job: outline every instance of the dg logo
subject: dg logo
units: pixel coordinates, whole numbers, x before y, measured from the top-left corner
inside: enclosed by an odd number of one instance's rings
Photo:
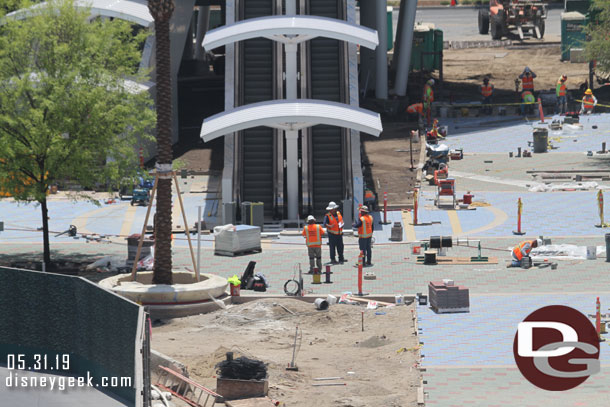
[[[519,323],[513,346],[513,350],[516,363],[520,371],[526,379],[539,388],[551,391],[563,391],[571,389],[581,384],[590,376],[600,371],[599,353],[599,339],[595,328],[586,316],[574,309],[566,306],[553,305],[541,308],[530,314],[523,322]]]

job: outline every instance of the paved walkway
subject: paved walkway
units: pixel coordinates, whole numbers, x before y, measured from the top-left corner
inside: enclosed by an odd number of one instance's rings
[[[436,406],[527,406],[552,401],[558,406],[609,406],[606,385],[610,377],[609,346],[602,344],[602,372],[574,390],[562,393],[550,393],[535,389],[517,371],[510,355],[516,325],[522,317],[547,304],[567,304],[587,313],[593,313],[596,297],[600,295],[604,311],[610,306],[610,274],[603,257],[596,260],[561,260],[557,270],[505,268],[510,256],[509,249],[523,239],[544,235],[556,243],[567,243],[582,246],[604,246],[604,236],[609,230],[594,227],[599,221],[595,196],[597,190],[561,192],[529,192],[529,186],[545,180],[533,179],[530,170],[610,168],[607,162],[597,161],[594,165],[583,153],[588,149],[598,149],[610,129],[610,114],[590,117],[599,124],[597,130],[577,141],[559,141],[560,149],[530,158],[508,158],[508,151],[527,146],[526,140],[531,139],[531,126],[522,124],[485,131],[465,131],[448,139],[450,146],[465,146],[466,159],[450,163],[450,175],[455,171],[458,195],[471,190],[479,206],[474,210],[440,211],[433,205],[434,187],[424,186],[420,196],[418,220],[428,226],[413,226],[413,212],[388,211],[389,222],[403,222],[403,242],[390,242],[391,225],[379,225],[382,214],[377,214],[372,269],[378,279],[364,281],[364,291],[376,294],[401,294],[426,293],[429,281],[449,278],[471,289],[471,310],[469,314],[437,315],[422,306],[418,310],[422,331],[427,403]],[[295,276],[295,270],[309,268],[306,250],[301,236],[282,237],[276,240],[264,240],[262,253],[231,258],[213,255],[213,236],[205,235],[201,258],[204,271],[227,277],[242,273],[250,261],[257,261],[256,271],[265,274],[271,283],[268,293],[281,295],[285,281]],[[90,204],[53,201],[50,205],[51,228],[61,232],[74,223],[81,232],[124,236],[141,230],[145,209],[124,203],[96,207]],[[0,213],[8,230],[0,234],[0,258],[19,260],[31,257],[40,259],[41,235],[33,230],[40,225],[39,208],[0,201]],[[450,266],[425,266],[416,264],[411,242],[435,235],[443,235],[481,240],[484,256],[497,257],[497,263]],[[357,291],[355,262],[358,254],[357,239],[345,236],[347,264],[332,267],[334,284],[313,285],[309,276],[305,275],[306,291],[320,295]],[[127,257],[124,238],[113,238],[111,243],[88,243],[63,236],[52,239],[53,255],[77,256],[93,260],[109,254]],[[215,195],[193,194],[186,184],[184,198],[189,223],[195,221],[198,205],[205,205],[206,221],[213,222]],[[192,267],[185,235],[176,235],[174,242],[174,263],[177,268]],[[521,237],[512,234],[517,222],[516,203],[519,196],[524,200],[523,229],[528,235]],[[476,243],[469,247],[454,247],[449,250],[449,256],[468,257],[477,255]],[[606,213],[610,215],[610,193],[606,192]],[[330,259],[327,246],[323,248],[323,261]],[[478,125],[475,119],[468,119],[470,128]],[[174,215],[174,224],[183,224],[182,219]],[[608,182],[600,182],[599,186],[608,187]],[[13,229],[30,228],[27,232]]]

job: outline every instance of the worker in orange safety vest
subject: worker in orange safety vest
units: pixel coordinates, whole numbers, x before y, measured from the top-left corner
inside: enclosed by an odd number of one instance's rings
[[[531,71],[529,67],[525,67],[525,68],[521,75],[519,75],[519,79],[521,79],[522,83],[522,90],[524,91],[528,91],[532,92],[533,95],[534,91],[534,78],[538,77],[537,76],[533,71]]]
[[[580,114],[591,114],[597,104],[597,100],[593,94],[592,90],[588,88],[585,92],[585,94],[582,99]]]
[[[324,234],[324,230],[321,226],[316,224],[316,219],[310,214],[307,219],[307,225],[303,227],[302,235],[306,240],[306,244],[308,248],[308,253],[310,264],[310,269],[308,274],[313,274],[316,267],[321,274],[322,268],[321,256],[322,238]]]
[[[521,261],[524,257],[528,257],[532,249],[542,245],[542,239],[536,239],[524,241],[515,246],[512,251],[512,263],[506,267],[518,267],[521,265]]]
[[[521,112],[524,117],[528,114],[532,114],[533,110],[533,107],[535,103],[535,98],[532,92],[528,90],[524,90],[521,95],[522,100],[521,107]]]
[[[489,83],[489,78],[485,77],[483,80],[483,83],[480,88],[481,93],[483,100],[482,102],[483,106],[480,113],[487,114],[491,114],[492,112],[493,95],[494,85]]]
[[[345,263],[344,255],[343,232],[344,222],[341,214],[337,209],[340,207],[334,202],[330,202],[325,210],[329,211],[324,218],[323,225],[326,229],[328,235],[330,250],[330,262],[333,264]],[[339,257],[339,261],[337,263],[335,255],[337,253]]]
[[[368,267],[372,266],[371,260],[372,256],[372,239],[374,227],[372,217],[369,213],[369,210],[367,206],[362,206],[360,209],[360,214],[357,219],[357,221],[353,224],[353,228],[358,228],[359,248],[364,255],[364,265]]]
[[[424,109],[424,104],[422,103],[414,103],[416,104],[412,104],[407,107],[406,112],[410,114],[417,114],[418,122],[418,127],[422,132],[424,129],[424,118],[425,114]]]
[[[556,95],[557,99],[556,112],[558,114],[563,114],[567,113],[567,87],[566,85],[567,77],[564,73],[558,80],[556,86]]]

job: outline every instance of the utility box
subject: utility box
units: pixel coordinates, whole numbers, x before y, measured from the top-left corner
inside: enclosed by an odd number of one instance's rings
[[[344,225],[344,230],[347,229],[352,229],[353,219],[353,202],[351,199],[341,200],[342,204],[341,211],[343,219]]]
[[[586,16],[581,13],[576,11],[564,12],[561,15],[561,61],[570,61],[570,50],[573,48],[582,48],[586,40],[586,35],[584,31],[584,28],[586,24]]]
[[[402,241],[403,239],[403,228],[401,222],[395,222],[391,229],[391,235],[390,240],[395,241]]]
[[[249,225],[256,226],[260,227],[260,230],[263,231],[264,223],[264,202],[251,202],[247,201],[241,203],[241,220],[243,224]]]
[[[235,202],[226,202],[228,203],[223,203],[223,213],[222,211],[223,220],[222,224],[224,225],[231,224],[235,225],[237,222],[236,218],[236,214],[237,206]]]

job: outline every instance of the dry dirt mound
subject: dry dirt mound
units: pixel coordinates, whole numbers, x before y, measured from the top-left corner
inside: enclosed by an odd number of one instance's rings
[[[234,306],[208,314],[176,319],[153,329],[153,348],[187,364],[192,377],[203,384],[215,388],[215,365],[224,359],[227,351],[234,351],[235,357],[244,356],[261,360],[268,364],[270,396],[291,406],[416,406],[416,387],[419,383],[420,375],[416,364],[418,359],[417,344],[412,318],[413,306],[406,306],[366,310],[364,306],[336,304],[325,311],[317,311],[313,304],[287,298],[283,299],[263,299]],[[335,382],[347,383],[345,387],[313,387],[315,377],[342,377]],[[296,372],[284,370],[292,357],[295,329],[298,324],[300,334],[297,341]],[[362,314],[364,310],[364,333],[362,329]],[[398,352],[402,347],[408,350]]]

